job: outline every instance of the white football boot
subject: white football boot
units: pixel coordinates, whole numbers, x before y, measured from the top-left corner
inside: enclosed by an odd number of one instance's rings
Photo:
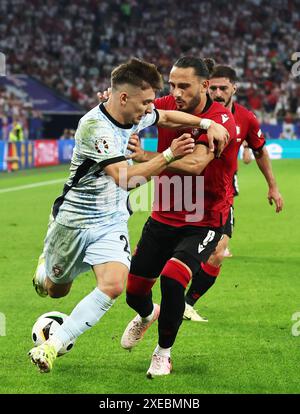
[[[172,369],[172,365],[171,360],[169,356],[162,356],[155,354],[153,354],[150,366],[147,372],[147,377],[151,379],[157,376],[163,376],[168,375],[171,373]]]
[[[145,333],[152,324],[158,319],[160,311],[160,307],[158,304],[154,304],[154,313],[152,318],[150,322],[143,322],[141,316],[137,315],[127,326],[122,336],[121,341],[121,346],[125,349],[130,350],[138,344],[142,339]]]
[[[183,316],[183,320],[188,320],[196,322],[208,322],[208,319],[198,314],[197,310],[196,310],[190,305],[186,303],[185,306],[185,310]]]

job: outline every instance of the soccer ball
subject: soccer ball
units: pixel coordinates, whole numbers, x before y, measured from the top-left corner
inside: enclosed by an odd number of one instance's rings
[[[32,339],[35,346],[39,346],[51,337],[55,331],[64,321],[67,317],[69,316],[65,314],[57,311],[51,311],[53,312],[48,312],[40,316],[37,320],[33,326],[32,331]],[[62,356],[71,350],[74,346],[75,340],[73,340],[66,346],[61,348],[58,352],[58,356]]]

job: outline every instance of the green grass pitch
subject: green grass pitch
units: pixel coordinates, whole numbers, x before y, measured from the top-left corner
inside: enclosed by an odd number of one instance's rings
[[[0,249],[0,312],[7,325],[0,330],[0,393],[98,393],[102,394],[133,393],[161,394],[242,393],[300,393],[299,370],[300,338],[292,334],[292,315],[300,311],[300,222],[299,205],[300,160],[279,160],[272,163],[285,203],[284,211],[277,215],[267,201],[267,186],[255,163],[248,166],[241,165],[239,174],[240,194],[235,203],[236,228],[230,246],[234,257],[225,260],[220,277],[209,293],[198,302],[197,309],[210,320],[208,324],[183,322],[172,353],[174,370],[169,377],[147,380],[146,375],[152,352],[157,342],[156,326],[151,327],[141,344],[129,354],[120,347],[120,338],[127,323],[135,313],[126,306],[124,293],[97,326],[79,338],[73,350],[67,355],[57,360],[53,372],[42,376],[26,357],[31,346],[31,328],[37,317],[47,311],[56,310],[69,313],[78,302],[95,287],[94,278],[91,272],[77,278],[69,295],[61,299],[39,298],[34,291],[30,282],[41,250],[51,204],[62,188],[62,183],[3,192],[5,188],[17,187],[44,181],[62,179],[67,176],[67,166],[0,174],[0,214],[1,226]],[[131,246],[135,246],[147,214],[137,212],[130,220]],[[158,282],[153,296],[158,302],[160,295]],[[297,325],[293,328],[297,335]]]

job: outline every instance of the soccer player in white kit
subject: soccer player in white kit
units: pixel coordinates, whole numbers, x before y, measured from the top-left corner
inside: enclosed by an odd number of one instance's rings
[[[154,110],[153,103],[156,90],[161,88],[162,84],[161,76],[154,65],[134,58],[114,69],[111,75],[112,92],[107,102],[95,107],[81,118],[75,137],[75,146],[72,158],[69,178],[63,189],[63,194],[55,200],[52,212],[53,220],[49,226],[44,245],[43,254],[40,258],[33,282],[35,289],[40,296],[63,297],[68,293],[76,276],[92,268],[96,276],[97,286],[93,291],[79,302],[66,320],[45,343],[28,351],[31,361],[43,372],[51,371],[59,349],[96,324],[112,305],[123,289],[130,265],[130,251],[127,226],[129,212],[127,207],[128,189],[131,179],[139,175],[148,179],[160,173],[173,160],[193,151],[194,142],[188,133],[174,140],[169,148],[148,162],[136,165],[129,165],[125,157],[129,138],[133,134],[153,124],[168,128],[186,126],[207,129],[211,139],[212,148],[214,138],[225,144],[228,137],[226,129],[212,121],[177,111]]]

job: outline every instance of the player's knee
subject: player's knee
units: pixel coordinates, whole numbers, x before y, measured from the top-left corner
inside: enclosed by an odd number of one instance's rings
[[[48,294],[51,298],[61,298],[66,296],[69,292],[71,287],[71,282],[70,284],[62,285],[58,285],[52,284],[47,286],[47,290]]]
[[[98,286],[99,289],[108,296],[112,299],[115,299],[121,295],[124,289],[124,283],[122,282],[115,282],[117,283],[107,285],[105,286]]]
[[[67,295],[69,291],[70,290],[64,291],[57,291],[52,289],[48,289],[47,291],[49,296],[52,298],[61,298]]]
[[[116,284],[112,290],[111,294],[111,298],[114,299],[120,296],[122,293],[124,289],[124,287],[123,283],[121,284]]]
[[[128,273],[128,269],[125,265],[117,263],[106,263],[108,264],[94,266],[94,270],[97,281],[97,286],[99,290],[108,296],[112,299],[115,299],[122,294]]]

